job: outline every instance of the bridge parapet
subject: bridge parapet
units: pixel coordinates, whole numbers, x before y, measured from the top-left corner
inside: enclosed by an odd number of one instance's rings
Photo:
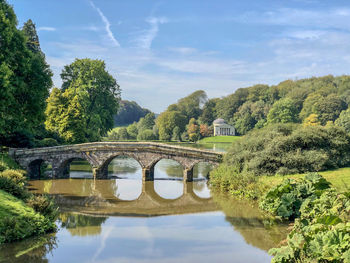
[[[167,144],[148,142],[97,142],[93,143],[89,143],[29,149],[10,149],[11,156],[22,166],[27,169],[29,175],[32,176],[39,171],[41,162],[46,162],[52,164],[52,177],[63,177],[66,168],[70,161],[77,158],[87,160],[92,167],[95,178],[108,178],[108,165],[116,156],[128,156],[133,158],[138,161],[142,168],[144,180],[153,180],[154,167],[157,162],[162,159],[172,159],[178,162],[183,166],[184,172],[184,181],[192,181],[192,176],[193,166],[199,162],[208,162],[216,165],[222,161],[223,154],[217,152]]]

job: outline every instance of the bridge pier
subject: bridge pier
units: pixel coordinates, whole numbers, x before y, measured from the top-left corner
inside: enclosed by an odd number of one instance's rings
[[[101,167],[92,167],[93,177],[95,179],[108,179],[108,166],[105,166]]]
[[[145,181],[154,181],[154,167],[150,168],[142,168],[142,180]]]
[[[186,182],[192,182],[193,180],[193,168],[187,169],[186,167],[183,172],[183,180]]]

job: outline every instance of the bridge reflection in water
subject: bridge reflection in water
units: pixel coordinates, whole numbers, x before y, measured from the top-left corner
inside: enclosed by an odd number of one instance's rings
[[[206,198],[200,197],[195,193],[194,188],[199,185],[205,183],[204,181],[194,182],[183,182],[183,193],[180,197],[173,199],[168,199],[160,196],[155,190],[155,182],[151,181],[120,179],[112,180],[77,179],[61,179],[57,180],[44,180],[30,181],[29,189],[35,193],[47,193],[55,197],[57,203],[60,207],[62,211],[72,211],[90,215],[127,216],[152,216],[171,215],[192,213],[213,211],[217,211],[218,209],[211,197]],[[123,186],[123,182],[128,182],[135,185],[142,182],[142,190],[138,197],[134,200],[124,200],[119,197],[118,190],[119,182]],[[164,184],[178,184],[178,181],[168,180],[160,180]]]

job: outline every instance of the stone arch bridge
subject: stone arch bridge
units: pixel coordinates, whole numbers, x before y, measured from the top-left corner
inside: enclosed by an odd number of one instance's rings
[[[9,152],[10,156],[24,168],[26,169],[30,177],[37,177],[40,173],[40,167],[43,162],[52,165],[52,178],[65,178],[65,172],[69,163],[75,159],[82,159],[87,160],[92,167],[94,178],[101,179],[108,178],[108,165],[115,157],[122,156],[126,156],[136,159],[142,168],[142,174],[143,180],[148,181],[154,180],[154,167],[159,160],[164,159],[171,159],[177,161],[182,165],[184,172],[184,181],[193,181],[193,169],[194,165],[200,162],[205,162],[217,165],[222,161],[223,154],[217,152],[173,145],[148,142],[96,142],[94,143],[89,143],[29,149],[21,149],[11,148]]]

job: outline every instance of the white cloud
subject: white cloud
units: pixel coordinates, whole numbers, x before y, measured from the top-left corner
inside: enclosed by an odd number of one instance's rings
[[[192,54],[198,51],[197,50],[197,49],[189,47],[171,47],[167,49],[171,50],[170,51],[181,54],[182,55],[187,55]]]
[[[52,27],[38,27],[38,31],[56,31],[56,28]]]
[[[159,24],[163,24],[168,22],[167,18],[163,17],[151,17],[145,20],[150,25],[150,29],[142,31],[139,36],[135,40],[140,48],[145,49],[150,49],[152,44],[152,42],[157,35],[159,30]]]
[[[114,36],[110,28],[111,26],[111,25],[109,21],[100,9],[97,7],[95,5],[91,0],[90,2],[91,6],[97,11],[103,22],[104,23],[106,32],[109,38],[116,47],[120,47],[120,45],[119,43]]]

